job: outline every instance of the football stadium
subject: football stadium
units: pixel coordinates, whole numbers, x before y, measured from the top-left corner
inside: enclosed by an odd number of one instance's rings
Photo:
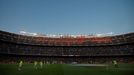
[[[31,36],[33,35],[18,34],[4,31],[0,31],[0,73],[3,75],[30,75],[28,74],[37,75],[130,75],[134,74],[134,33],[129,33],[118,35],[106,36],[76,35],[75,36],[69,35],[45,36],[46,35],[40,36],[42,35]]]
[[[134,0],[0,0],[0,75],[134,75]]]

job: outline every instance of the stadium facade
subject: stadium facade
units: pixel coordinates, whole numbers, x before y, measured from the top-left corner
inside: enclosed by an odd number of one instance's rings
[[[113,60],[117,60],[118,62],[127,63],[134,63],[134,33],[130,33],[119,35],[108,36],[98,37],[84,37],[86,36],[72,37],[68,36],[64,37],[55,37],[31,36],[17,34],[4,31],[0,31],[0,63],[12,63],[17,62],[20,60],[22,60],[29,63],[35,61],[41,61],[48,62],[53,63],[51,62],[58,63],[70,63],[74,62],[81,63],[109,63]]]

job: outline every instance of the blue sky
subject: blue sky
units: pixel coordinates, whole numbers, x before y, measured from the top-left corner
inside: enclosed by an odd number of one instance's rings
[[[13,32],[19,32],[20,30],[24,30],[30,32],[35,32],[47,34],[83,34],[102,33],[109,33],[107,32],[121,33],[134,32],[134,0],[0,0],[0,30],[3,30]]]

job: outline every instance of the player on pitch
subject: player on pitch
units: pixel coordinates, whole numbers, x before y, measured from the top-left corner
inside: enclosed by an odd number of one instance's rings
[[[20,71],[22,67],[23,63],[22,59],[19,63],[18,70]]]
[[[118,68],[118,65],[116,60],[113,60],[114,67],[117,68]]]

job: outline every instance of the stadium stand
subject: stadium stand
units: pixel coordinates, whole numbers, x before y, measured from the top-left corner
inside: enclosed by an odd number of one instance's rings
[[[110,63],[112,62],[110,61],[115,59],[122,63],[134,63],[134,33],[130,33],[119,35],[110,36],[98,37],[89,37],[91,38],[83,37],[75,37],[77,38],[71,37],[62,37],[58,38],[50,37],[45,37],[29,36],[12,33],[3,31],[0,31],[0,63],[14,63],[20,61],[18,60],[23,60],[30,63],[36,60],[37,61],[44,61],[46,64],[47,62],[54,63],[52,62],[61,63],[70,63],[74,62],[81,63]]]

